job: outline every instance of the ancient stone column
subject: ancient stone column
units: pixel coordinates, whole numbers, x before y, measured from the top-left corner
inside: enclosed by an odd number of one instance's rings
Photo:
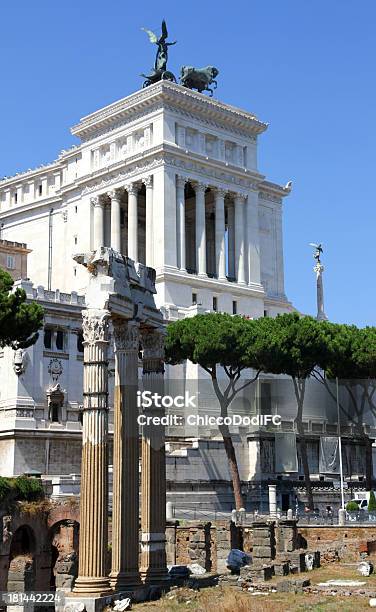
[[[133,183],[126,187],[128,194],[128,257],[129,257],[136,262],[138,261],[138,186]]]
[[[117,190],[113,190],[108,193],[111,200],[111,246],[116,252],[121,252],[121,231],[120,208],[120,196]]]
[[[109,580],[106,575],[106,564],[108,537],[108,375],[107,351],[108,347],[108,327],[109,313],[104,310],[89,309],[83,312],[84,362],[84,403],[82,437],[83,442],[82,451],[80,517],[79,560],[79,572],[73,592],[85,596],[107,594],[110,590]]]
[[[193,186],[196,194],[196,209],[195,215],[196,219],[195,223],[196,231],[196,263],[197,275],[206,276],[206,224],[205,201],[205,197],[206,185],[198,183]]]
[[[142,433],[141,508],[141,577],[147,583],[161,583],[167,579],[165,531],[166,525],[166,476],[165,453],[165,427],[156,423],[143,424]],[[151,331],[145,330],[142,334],[144,389],[163,395],[164,353],[164,335],[159,331]],[[163,407],[156,407],[154,403],[151,407],[144,409],[144,417],[161,417],[165,414]]]
[[[138,359],[139,343],[139,325],[133,321],[128,323],[123,319],[113,319],[115,364],[114,417],[113,480],[112,533],[112,565],[110,577],[110,582],[113,589],[118,590],[136,586],[140,583],[138,564],[139,546],[139,428],[137,420]]]
[[[216,262],[216,268],[217,278],[221,280],[226,280],[225,248],[225,209],[224,205],[225,191],[218,188],[215,192],[215,240]]]
[[[238,284],[245,284],[245,255],[244,251],[245,243],[244,236],[245,232],[244,219],[244,211],[245,197],[240,194],[236,194],[234,202],[235,206],[235,256],[236,278]]]

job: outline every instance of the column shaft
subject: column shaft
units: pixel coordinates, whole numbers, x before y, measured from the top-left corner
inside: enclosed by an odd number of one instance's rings
[[[245,263],[244,248],[245,244],[244,237],[245,230],[244,219],[244,197],[237,194],[235,197],[235,255],[236,279],[239,284],[245,284]]]
[[[186,268],[186,248],[185,225],[185,187],[186,179],[183,177],[177,177],[176,190],[177,188],[177,217],[178,221],[177,225],[177,229],[178,237],[177,235],[178,257],[178,267],[185,272]]]
[[[93,244],[93,248],[97,249],[104,246],[104,206],[101,197],[93,197],[91,201],[94,207],[94,223]]]
[[[146,583],[160,583],[167,580],[166,554],[165,545],[166,510],[166,477],[165,454],[165,426],[149,424],[142,427],[142,454],[141,487],[142,495],[141,518],[142,539],[141,544],[141,576]],[[144,389],[163,394],[163,335],[159,332],[152,333],[145,331],[142,336],[144,359],[143,363]],[[164,408],[153,407],[145,409],[145,416],[164,416]]]
[[[258,218],[259,214],[258,201],[258,192],[254,191],[249,191],[246,206],[247,229],[248,263],[249,276],[248,281],[249,284],[260,284],[261,280],[260,265],[260,251],[259,222]],[[282,276],[283,274],[283,263],[282,265]]]
[[[127,324],[122,320],[114,320],[115,375],[114,404],[114,445],[113,468],[113,513],[112,544],[112,565],[110,577],[111,586],[116,590],[137,586],[140,582],[138,563],[139,539],[139,430],[137,420],[138,358],[139,340],[139,329],[138,324],[131,322]]]
[[[206,186],[202,184],[198,184],[194,186],[196,197],[196,266],[197,274],[200,275],[206,276],[206,229],[205,206],[205,194]]]
[[[225,192],[221,190],[217,190],[215,193],[215,241],[216,263],[216,272],[218,279],[222,280],[226,279],[225,245],[225,213],[224,202]]]
[[[111,246],[116,252],[121,252],[121,231],[120,208],[120,198],[116,191],[108,193],[111,199]]]
[[[233,279],[235,278],[235,213],[233,204],[228,206],[228,267],[228,276]]]
[[[84,356],[84,409],[83,416],[80,515],[79,571],[73,592],[82,595],[100,595],[110,592],[109,580],[106,575],[106,566],[108,535],[108,370],[107,352],[108,344],[108,315],[107,311],[88,310],[83,312]]]
[[[136,262],[138,261],[138,189],[136,185],[132,184],[127,188],[128,192],[128,256]]]
[[[147,177],[143,181],[146,187],[146,238],[145,236],[146,244],[146,265],[154,268],[153,246],[154,248],[153,223],[153,179],[152,175]]]

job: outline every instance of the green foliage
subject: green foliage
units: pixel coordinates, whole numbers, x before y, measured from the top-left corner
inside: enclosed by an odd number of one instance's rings
[[[18,501],[38,501],[44,497],[44,490],[40,479],[25,476],[21,476],[14,478],[0,477],[0,503],[8,502],[10,503]]]
[[[346,510],[349,512],[356,512],[360,509],[359,508],[358,504],[354,501],[349,501],[346,505]]]
[[[36,342],[38,338],[38,330],[43,326],[43,309],[36,302],[26,303],[26,295],[24,290],[20,289],[12,290],[14,282],[11,276],[6,272],[0,268],[0,347],[9,346],[13,348],[26,348]]]
[[[368,511],[376,511],[376,499],[375,494],[373,490],[371,490],[368,504]]]

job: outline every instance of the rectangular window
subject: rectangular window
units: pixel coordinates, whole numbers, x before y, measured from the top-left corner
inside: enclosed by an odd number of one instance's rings
[[[44,331],[44,347],[47,349],[51,349],[52,345],[52,330],[48,328],[47,327]]]
[[[78,240],[77,236],[74,236],[74,244],[77,245],[78,241]]]
[[[56,349],[59,350],[63,351],[64,349],[64,337],[65,335],[63,331],[61,330],[57,330],[56,335]]]
[[[15,269],[15,257],[11,255],[7,255],[7,269],[11,270]]]
[[[270,415],[272,410],[271,389],[271,384],[266,381],[260,381],[260,411],[261,415]]]
[[[217,311],[218,305],[217,301],[217,297],[215,295],[213,298],[213,308],[212,306],[213,311]]]
[[[192,305],[197,305],[197,293],[192,293]]]
[[[42,196],[43,188],[42,189],[42,184],[39,184],[38,188],[38,192],[39,196]]]
[[[79,212],[78,211],[78,207],[76,205],[75,207],[75,213]]]
[[[81,353],[85,352],[84,351],[83,338],[83,334],[81,331],[77,336],[77,351]]]
[[[264,310],[264,317],[268,317],[268,310]]]
[[[16,191],[14,194],[14,203],[17,204],[18,195]]]
[[[237,314],[237,301],[233,301],[232,304],[232,311],[233,315]]]

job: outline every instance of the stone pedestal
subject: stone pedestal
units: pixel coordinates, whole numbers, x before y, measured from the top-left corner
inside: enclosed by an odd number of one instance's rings
[[[284,552],[288,553],[296,550],[298,543],[298,538],[297,525],[298,519],[280,519],[278,525],[279,529],[278,546],[278,552]]]
[[[110,592],[109,580],[106,575],[106,564],[108,537],[108,414],[108,366],[107,357],[109,312],[102,310],[89,309],[83,313],[84,358],[84,404],[83,417],[80,520],[79,559],[79,572],[73,592],[82,596],[101,596]]]
[[[262,522],[257,521],[252,523],[253,535],[253,564],[265,564],[271,561],[270,560],[275,558],[275,547],[274,526],[274,522]]]
[[[142,432],[142,466],[141,483],[142,497],[141,520],[142,539],[141,544],[141,576],[145,583],[159,583],[167,581],[166,552],[166,539],[165,535],[166,521],[166,479],[165,456],[165,426],[151,423],[143,425]],[[163,334],[159,332],[144,330],[142,334],[144,388],[163,395],[163,376],[164,372],[163,351]],[[145,410],[145,417],[163,417],[165,410],[154,405]]]

